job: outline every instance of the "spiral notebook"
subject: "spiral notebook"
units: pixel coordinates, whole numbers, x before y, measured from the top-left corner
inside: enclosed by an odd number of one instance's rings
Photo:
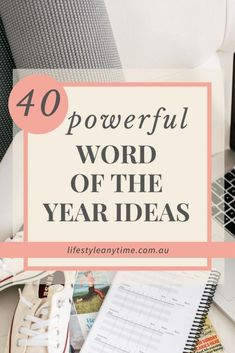
[[[186,353],[193,352],[204,324],[216,287],[220,275],[217,271],[207,272],[180,271],[170,272],[162,271],[144,272],[118,272],[92,329],[80,353]]]

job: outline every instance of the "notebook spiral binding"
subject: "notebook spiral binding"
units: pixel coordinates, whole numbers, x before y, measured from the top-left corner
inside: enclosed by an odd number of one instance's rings
[[[195,352],[196,346],[198,342],[206,319],[211,305],[212,303],[215,292],[218,282],[220,275],[221,274],[217,271],[213,270],[210,274],[207,284],[203,293],[202,298],[197,311],[193,324],[186,343],[183,353],[191,353]]]

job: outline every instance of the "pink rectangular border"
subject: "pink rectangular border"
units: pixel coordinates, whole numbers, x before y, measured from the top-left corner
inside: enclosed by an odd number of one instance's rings
[[[63,87],[195,87],[207,88],[207,239],[207,243],[212,241],[211,228],[212,228],[211,221],[211,158],[211,129],[212,99],[212,87],[210,82],[127,82],[95,83],[97,82],[89,83],[82,83],[67,82],[63,83]],[[28,133],[24,131],[24,242],[28,242],[28,162]],[[212,264],[212,260],[209,255],[207,258],[207,266],[203,266],[199,267],[195,266],[182,266],[164,267],[125,267],[121,268],[113,267],[104,267],[100,266],[92,269],[96,270],[115,270],[119,269],[124,270],[139,270],[143,269],[148,270],[211,270]],[[76,268],[67,266],[59,268],[42,266],[44,267],[32,267],[28,266],[28,253],[23,253],[25,270],[53,270],[57,269],[68,270]],[[53,245],[53,251],[56,251],[56,245],[62,242],[55,242]],[[78,267],[82,270],[89,269],[85,267]],[[156,242],[156,246],[161,243]]]

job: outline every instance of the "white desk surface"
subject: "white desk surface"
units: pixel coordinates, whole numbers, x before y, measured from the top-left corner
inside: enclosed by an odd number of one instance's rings
[[[235,324],[231,320],[226,317],[220,309],[213,304],[210,311],[209,316],[211,320],[224,347],[226,353],[235,353]],[[15,307],[18,301],[18,291],[16,287],[13,287],[0,293],[0,314],[1,320],[0,343],[0,353],[4,353],[8,330],[11,322]]]

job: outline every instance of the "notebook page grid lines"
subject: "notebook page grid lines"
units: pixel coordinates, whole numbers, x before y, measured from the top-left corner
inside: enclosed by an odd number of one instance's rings
[[[130,272],[128,273],[119,273],[115,280],[110,293],[104,304],[104,310],[102,310],[88,338],[88,343],[83,346],[82,353],[91,353],[95,351],[99,353],[144,353],[163,352],[162,347],[164,347],[164,353],[172,353],[172,347],[179,347],[179,353],[182,352],[186,341],[198,306],[200,301],[198,297],[202,295],[205,284],[205,280],[198,282],[197,287],[197,296],[192,295],[192,288],[186,288],[185,284],[191,275],[193,282],[195,274],[190,273],[164,272],[153,273],[149,272]],[[181,292],[184,286],[184,293]]]

